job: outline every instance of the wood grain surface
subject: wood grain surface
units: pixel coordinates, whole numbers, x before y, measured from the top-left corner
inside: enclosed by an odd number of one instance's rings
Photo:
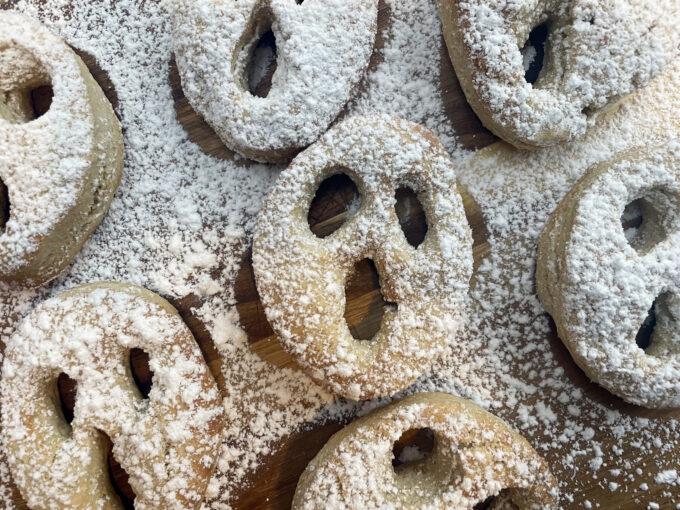
[[[231,504],[235,510],[258,509],[288,510],[300,474],[332,434],[346,423],[331,422],[321,426],[312,425],[284,439],[273,454],[262,460],[261,467],[250,476]],[[241,268],[235,283],[237,305],[242,327],[246,331],[252,351],[274,366],[297,368],[293,359],[282,350],[267,321],[256,291],[249,253],[244,253]],[[369,261],[363,261],[356,266],[356,271],[348,286],[346,318],[353,334],[359,338],[370,338],[379,327],[384,305],[376,272]],[[442,97],[448,115],[463,145],[470,148],[481,148],[497,141],[481,124],[469,107],[457,81],[442,39],[440,85]],[[310,226],[317,235],[326,235],[342,223],[347,213],[347,206],[357,194],[356,189],[349,179],[335,178],[322,185],[312,205],[309,215]],[[625,493],[613,494],[588,472],[571,474],[585,499],[601,504],[601,508],[646,508],[644,501],[656,501],[663,508],[674,508],[675,494],[668,495],[668,487],[656,486],[643,476],[635,483],[650,482],[650,489],[641,501]],[[172,87],[177,117],[191,139],[205,152],[218,158],[234,159],[234,153],[224,146],[208,125],[193,110],[183,94],[180,79],[173,59],[168,79]],[[627,405],[587,379],[575,364],[556,336],[554,330],[547,340],[565,369],[565,375],[594,401],[627,414],[662,419],[680,416],[678,412],[653,412]],[[192,313],[192,309],[201,305],[199,297],[190,295],[179,299],[171,299],[194,334],[220,386],[225,389],[219,358],[206,328]],[[425,234],[427,223],[417,198],[406,190],[399,194],[397,206],[403,228],[410,242],[417,244]],[[475,269],[489,252],[488,236],[480,209],[465,191],[461,189],[469,222],[473,231]],[[110,454],[110,474],[126,508],[133,508],[134,495],[126,481],[126,476]],[[117,103],[115,88],[92,56],[78,51],[115,107]],[[131,362],[140,387],[148,386],[151,380],[147,361],[141,351],[133,354]],[[64,413],[68,418],[75,394],[72,382],[65,378],[60,381],[61,396],[64,406]],[[379,18],[379,34],[390,22],[388,8],[381,3]],[[546,455],[551,465],[560,465],[562,452],[558,448]],[[379,36],[371,65],[378,65],[382,43]],[[428,442],[421,436],[403,438],[404,442]],[[657,459],[651,450],[646,464],[653,465]],[[17,492],[15,496],[18,508],[26,508]],[[565,508],[577,508],[581,506],[564,501]],[[664,455],[676,456],[679,452],[674,451]]]

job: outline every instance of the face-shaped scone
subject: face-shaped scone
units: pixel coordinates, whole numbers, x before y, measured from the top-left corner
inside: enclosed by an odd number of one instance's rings
[[[527,441],[501,420],[468,401],[443,393],[420,393],[403,399],[357,420],[334,435],[311,462],[299,480],[292,506],[293,510],[356,509],[434,510],[465,509],[471,510],[491,497],[497,496],[489,508],[496,509],[542,510],[558,508],[558,493],[556,482],[546,464]],[[393,446],[405,432],[429,428],[434,440],[434,446],[429,457],[397,470],[393,469]]]
[[[203,116],[227,146],[249,158],[265,162],[279,162],[288,160],[299,150],[314,142],[338,115],[367,67],[375,39],[378,0],[181,0],[175,0],[173,36],[176,57],[184,91],[194,109]],[[277,67],[272,78],[271,89],[266,97],[255,96],[249,91],[248,80],[249,65],[258,41],[270,28],[275,39]]]
[[[352,117],[334,127],[315,144],[299,155],[281,175],[268,196],[259,215],[253,245],[253,263],[257,285],[268,319],[281,342],[310,376],[333,391],[349,398],[362,399],[391,395],[408,386],[437,360],[446,347],[460,339],[472,266],[472,239],[451,161],[436,136],[421,126],[385,115]],[[344,316],[346,284],[357,262],[372,258],[378,271],[383,297],[392,305],[384,314],[380,329],[370,341],[353,338]],[[329,236],[322,239],[313,234],[307,221],[309,208],[316,191],[324,179],[343,172],[354,181],[361,195],[361,202],[355,215]],[[395,191],[406,186],[417,194],[427,216],[428,231],[421,245],[415,247],[408,243],[395,211]]]
[[[447,47],[461,85],[470,104],[486,127],[506,141],[520,148],[534,148],[552,145],[579,137],[602,113],[639,87],[645,86],[677,52],[680,15],[675,0],[463,0],[438,0]],[[543,61],[537,80],[527,68],[537,70]]]
[[[680,142],[674,141],[667,145],[628,151],[596,166],[578,182],[553,213],[541,237],[537,265],[537,286],[540,299],[555,321],[560,337],[578,364],[590,378],[629,402],[653,408],[680,407]],[[630,221],[627,232],[621,224]]]
[[[120,181],[123,164],[123,145],[120,126],[111,106],[83,63],[64,41],[38,22],[18,13],[0,11],[0,182],[0,280],[17,281],[33,285],[42,283],[57,275],[73,258],[104,216]],[[52,88],[53,96],[47,112],[36,119],[31,97],[35,90]]]
[[[195,509],[202,499],[215,462],[223,421],[223,407],[217,386],[192,335],[172,306],[160,297],[142,288],[127,284],[99,283],[75,288],[39,305],[20,324],[7,344],[0,387],[2,410],[2,437],[12,476],[22,495],[31,508],[51,509],[80,508],[107,510],[124,508],[109,479],[105,435],[113,445],[113,455],[129,476],[129,482],[136,495],[135,509]],[[136,348],[146,352],[153,375],[151,388],[146,399],[136,387],[130,367],[130,352]],[[68,423],[62,413],[56,387],[60,373],[64,373],[78,384],[72,423]]]

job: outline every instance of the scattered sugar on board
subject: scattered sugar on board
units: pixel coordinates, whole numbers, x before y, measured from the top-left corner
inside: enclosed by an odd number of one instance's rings
[[[365,413],[385,402],[354,403],[335,400],[296,371],[274,368],[250,351],[235,308],[233,281],[248,244],[255,214],[280,167],[211,158],[190,141],[176,117],[169,81],[171,53],[168,3],[73,0],[70,15],[64,0],[18,0],[13,7],[42,19],[78,48],[95,56],[116,87],[126,146],[126,165],[123,181],[107,217],[64,276],[39,291],[13,292],[2,289],[2,316],[13,318],[1,333],[9,335],[18,317],[26,314],[36,302],[80,283],[104,279],[137,282],[174,300],[193,293],[204,303],[193,312],[208,326],[223,361],[228,421],[217,472],[210,483],[208,508],[226,509],[235,492],[274,450],[279,439],[302,428],[306,423]],[[390,22],[385,30],[380,62],[365,78],[362,92],[352,101],[347,114],[383,111],[425,124],[439,134],[452,155],[461,179],[482,208],[490,235],[491,252],[478,269],[469,326],[468,358],[462,364],[445,357],[434,371],[407,391],[444,390],[472,399],[512,423],[546,458],[563,489],[563,505],[602,507],[583,491],[596,485],[609,491],[611,482],[642,505],[659,508],[659,494],[650,500],[645,494],[660,483],[668,488],[666,500],[678,499],[677,486],[665,483],[675,466],[657,462],[654,455],[678,451],[678,422],[671,418],[656,419],[611,409],[589,398],[581,374],[572,370],[561,346],[545,342],[550,326],[533,291],[534,251],[538,236],[552,209],[590,164],[634,143],[659,137],[659,126],[670,123],[670,112],[680,110],[680,83],[680,65],[665,73],[639,99],[623,107],[626,111],[586,141],[527,157],[525,173],[505,171],[490,159],[485,167],[470,165],[472,154],[458,147],[439,92],[441,29],[433,0],[385,0]],[[7,468],[0,465],[3,503],[10,509]],[[652,119],[650,104],[662,110]]]

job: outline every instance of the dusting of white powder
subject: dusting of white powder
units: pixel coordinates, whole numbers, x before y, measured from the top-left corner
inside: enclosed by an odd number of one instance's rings
[[[452,155],[458,175],[482,208],[490,236],[491,252],[477,269],[465,362],[452,363],[449,355],[408,391],[443,390],[467,397],[491,410],[517,428],[545,458],[560,484],[564,505],[585,506],[585,489],[617,483],[643,504],[662,500],[654,476],[676,467],[668,463],[678,449],[678,422],[670,417],[650,418],[609,408],[592,397],[600,394],[583,380],[559,346],[547,342],[550,326],[535,295],[533,277],[536,242],[545,222],[561,198],[591,164],[633,144],[660,142],[680,107],[680,66],[674,65],[588,139],[554,150],[523,156],[521,161],[501,165],[492,157],[477,159],[456,145],[455,134],[444,109],[439,88],[441,29],[434,0],[385,0],[389,15],[380,62],[365,78],[362,92],[350,103],[348,114],[380,111],[421,123],[438,133]],[[224,510],[244,482],[276,448],[278,441],[313,420],[328,420],[368,411],[383,402],[359,404],[337,401],[296,370],[274,368],[250,350],[245,333],[239,328],[233,286],[243,251],[247,248],[256,213],[281,167],[214,159],[190,142],[175,113],[168,77],[172,50],[168,4],[128,0],[92,2],[75,0],[69,15],[62,0],[18,0],[14,8],[39,17],[76,47],[94,55],[115,84],[126,145],[126,165],[122,183],[107,217],[64,275],[42,290],[21,292],[2,290],[2,316],[11,318],[1,335],[10,334],[18,317],[26,314],[35,303],[79,283],[107,279],[137,283],[175,299],[193,293],[204,303],[193,311],[210,332],[223,361],[227,422],[217,470],[211,481],[205,507]],[[6,466],[0,466],[3,506],[12,509],[8,488],[9,475]],[[677,497],[677,486],[666,485],[668,502]],[[608,470],[622,468],[626,476],[614,476]],[[660,460],[652,462],[647,458],[651,449]],[[638,490],[641,483],[649,484],[650,491]]]

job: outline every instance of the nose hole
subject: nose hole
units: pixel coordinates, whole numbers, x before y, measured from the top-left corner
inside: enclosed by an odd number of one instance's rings
[[[249,92],[255,96],[264,98],[267,97],[271,89],[272,79],[277,67],[277,57],[276,38],[270,27],[259,39],[252,50],[252,54],[246,70],[246,75]]]
[[[308,213],[308,223],[312,232],[319,238],[325,238],[337,230],[347,221],[357,213],[361,202],[361,197],[356,185],[346,173],[338,173],[326,179],[321,183],[310,206]]]
[[[624,208],[620,220],[625,237],[631,247],[641,254],[651,251],[656,245],[664,240],[673,232],[680,228],[680,198],[675,194],[659,189],[652,189],[643,196],[632,201]]]
[[[546,44],[548,37],[548,22],[536,26],[530,33],[529,37],[521,51],[525,73],[525,80],[532,85],[537,82],[544,67],[546,51]]]
[[[5,232],[7,222],[9,221],[10,215],[10,203],[8,189],[2,181],[0,178],[0,236]]]
[[[395,209],[400,225],[408,243],[416,249],[424,240],[428,230],[428,225],[426,215],[422,205],[414,191],[409,188],[398,188],[395,194]]]
[[[398,474],[421,465],[432,453],[435,447],[435,437],[433,431],[428,428],[421,428],[419,429],[412,429],[405,432],[402,435],[393,446],[393,457],[392,464],[395,471]]]
[[[378,273],[373,260],[367,258],[360,261],[355,265],[353,273],[349,276],[345,291],[346,298],[345,319],[353,338],[357,340],[371,340],[380,329],[384,315],[387,309],[396,307],[396,305],[387,302],[383,297],[380,286]]]
[[[488,498],[484,501],[477,504],[473,507],[473,510],[519,510],[519,508],[512,500],[508,489],[503,489],[498,495]]]
[[[130,350],[129,360],[131,372],[135,383],[140,392],[144,398],[148,398],[152,386],[153,372],[150,368],[149,363],[150,359],[148,353],[138,348],[134,348]]]
[[[113,449],[113,445],[111,440],[104,432],[99,431],[103,445],[103,449],[106,453],[106,460],[108,468],[109,479],[114,490],[119,497],[123,508],[126,510],[134,510],[135,493],[129,483],[129,476],[114,456]]]
[[[636,335],[636,343],[639,348],[645,351],[651,346],[653,335],[657,322],[656,313],[656,309],[658,298],[654,302],[649,310],[647,315]]]
[[[60,407],[64,420],[70,426],[74,417],[74,409],[77,392],[77,382],[64,373],[60,373],[57,379],[57,390],[60,403]]]

